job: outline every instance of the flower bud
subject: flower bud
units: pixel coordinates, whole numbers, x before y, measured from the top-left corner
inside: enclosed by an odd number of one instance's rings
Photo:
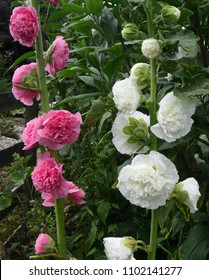
[[[181,13],[179,9],[174,6],[167,5],[163,7],[161,11],[161,15],[164,22],[170,24],[170,23],[174,23],[177,22],[180,17]]]
[[[132,82],[132,84],[138,88],[140,90],[141,90],[147,86],[148,86],[150,78],[150,68],[149,64],[143,63],[136,63],[131,69],[130,78]]]
[[[41,233],[36,240],[35,245],[35,253],[38,254],[43,254],[53,252],[53,251],[55,247],[55,243],[53,239],[47,234],[45,234]]]
[[[157,57],[161,52],[161,48],[159,43],[158,40],[157,40],[153,38],[148,38],[150,39],[147,39],[143,41],[141,49],[144,56],[147,58],[151,59]]]
[[[136,24],[132,23],[127,23],[122,30],[121,33],[124,40],[129,41],[137,40],[139,36],[139,30]]]
[[[193,213],[197,211],[198,209],[196,205],[200,196],[199,187],[198,182],[193,178],[189,178],[177,184],[174,189],[173,193],[176,198],[181,202],[187,206],[189,207],[191,213]]]

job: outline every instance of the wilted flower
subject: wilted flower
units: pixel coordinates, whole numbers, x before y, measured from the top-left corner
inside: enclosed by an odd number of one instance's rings
[[[126,166],[122,168],[119,174],[117,187],[118,187],[123,196],[133,204],[144,208],[151,209],[156,209],[160,206],[163,206],[172,191],[174,186],[177,182],[179,177],[175,166],[170,160],[160,153],[155,151],[151,151],[150,154],[144,155],[141,154],[134,157],[131,164]]]
[[[174,6],[166,5],[162,8],[161,13],[161,15],[164,22],[170,24],[170,23],[174,23],[177,22],[180,17],[181,13],[179,9]]]
[[[193,178],[189,178],[177,184],[174,189],[173,193],[177,199],[187,206],[189,207],[191,213],[196,213],[194,212],[198,211],[197,205],[200,195],[198,182]]]
[[[34,44],[36,38],[39,32],[39,24],[37,14],[35,8],[31,6],[25,7],[22,6],[14,8],[10,19],[10,24],[9,29],[10,27],[10,32],[15,41],[19,41],[19,43],[25,46],[30,47]]]
[[[65,67],[66,63],[69,58],[70,50],[69,50],[67,42],[64,40],[62,36],[57,36],[55,40],[47,52],[47,56],[46,58],[47,62],[46,67],[47,71],[52,75],[55,76],[56,72],[61,70]]]
[[[198,52],[198,46],[196,45],[193,49],[189,50],[189,51],[180,46],[178,48],[177,58],[179,58],[179,59],[184,57],[189,58],[195,58],[197,56]]]
[[[122,154],[128,154],[130,155],[137,152],[144,153],[148,151],[149,149],[147,145],[149,140],[148,128],[150,124],[150,120],[149,116],[137,111],[136,110],[133,114],[129,115],[124,114],[119,112],[117,115],[112,127],[112,131],[113,137],[112,141],[117,150]]]
[[[29,106],[33,105],[33,99],[36,98],[36,100],[40,100],[39,86],[38,83],[37,64],[35,63],[29,63],[31,64],[23,65],[21,66],[16,69],[12,78],[13,87],[12,88],[12,92],[14,96],[17,100],[19,100],[24,104]]]
[[[173,92],[169,92],[169,93],[165,95],[159,104],[159,109],[157,113],[157,117],[158,123],[151,127],[151,131],[159,138],[163,139],[168,142],[172,142],[186,135],[190,131],[193,121],[190,117],[194,114],[196,107],[196,102],[190,99],[183,100],[175,96],[174,96]]]
[[[62,173],[62,168],[63,164],[57,163],[53,157],[51,157],[49,152],[45,152],[40,156],[38,160],[37,165],[34,169],[31,175],[33,183],[37,191],[51,194],[54,198],[64,198],[68,196],[69,191],[69,187],[66,180],[63,178]]]
[[[137,40],[139,35],[139,30],[136,24],[132,23],[127,23],[122,30],[121,33],[124,40],[129,41]]]
[[[130,78],[132,82],[132,84],[138,88],[140,91],[149,85],[150,75],[150,65],[146,63],[136,63],[131,69],[130,74]]]
[[[105,249],[105,253],[107,257],[108,260],[134,260],[133,254],[137,244],[136,240],[131,237],[121,237],[123,238],[117,237],[108,237],[103,239]]]
[[[47,0],[48,2],[56,6],[58,5],[60,0]]]
[[[197,143],[200,148],[203,155],[207,153],[209,153],[209,142],[208,137],[204,134],[203,134],[199,136],[199,140],[200,138],[201,140],[197,142],[199,143]],[[204,140],[205,143],[203,143]],[[203,141],[201,141],[202,139]],[[207,144],[208,142],[208,146]]]
[[[159,43],[158,40],[157,40],[153,38],[148,38],[150,39],[147,39],[143,41],[141,49],[143,54],[146,58],[152,59],[158,56],[161,52],[161,48]]]
[[[47,234],[45,234],[41,233],[36,240],[35,245],[35,253],[38,254],[43,254],[53,252],[53,251],[55,247],[55,243],[53,239]]]
[[[126,78],[126,79],[119,81],[117,81],[114,85],[112,89],[113,95],[113,99],[116,106],[119,111],[126,114],[132,114],[138,107],[140,103],[141,99],[141,93],[136,90],[131,81],[130,78]]]

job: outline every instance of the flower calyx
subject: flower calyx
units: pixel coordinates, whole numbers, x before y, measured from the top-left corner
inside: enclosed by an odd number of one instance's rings
[[[146,122],[142,118],[138,119],[138,120],[133,117],[129,117],[129,125],[123,128],[124,135],[125,134],[129,136],[128,143],[140,143],[142,147],[149,144],[149,133],[148,128]]]

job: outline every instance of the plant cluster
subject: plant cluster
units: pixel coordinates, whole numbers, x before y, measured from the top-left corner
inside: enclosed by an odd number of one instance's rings
[[[41,1],[40,17],[36,0],[32,0],[33,5],[15,7],[11,18],[10,29],[14,39],[26,46],[35,46],[37,61],[17,68],[13,76],[13,95],[27,106],[33,104],[34,98],[41,102],[39,116],[27,123],[23,134],[24,150],[40,146],[41,155],[32,173],[32,180],[36,190],[42,193],[43,205],[56,207],[56,221],[62,220],[62,225],[57,224],[58,243],[54,232],[42,232],[36,241],[35,250],[38,258],[51,257],[67,258],[67,250],[72,257],[98,259],[145,259],[147,254],[149,259],[161,258],[172,259],[208,259],[209,245],[208,232],[209,228],[208,207],[208,155],[209,137],[207,129],[208,123],[208,46],[209,46],[207,21],[209,16],[207,1],[109,0]],[[26,59],[34,59],[34,52],[28,52],[12,65],[15,67]],[[83,204],[84,192],[71,181],[85,189],[87,203],[80,208],[66,201],[67,197],[76,204]],[[23,35],[21,19],[25,14],[30,22]],[[64,218],[67,235],[65,242]],[[56,242],[59,249],[54,249]]]

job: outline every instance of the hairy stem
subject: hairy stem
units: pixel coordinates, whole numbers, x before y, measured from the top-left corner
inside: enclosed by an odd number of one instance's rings
[[[150,126],[154,125],[156,123],[157,117],[156,118],[157,112],[157,108],[156,87],[156,66],[155,59],[150,59],[150,95],[149,106],[150,122]],[[158,210],[152,210],[151,221],[150,237],[150,241],[148,253],[148,259],[153,261],[156,257],[157,234],[158,228]],[[153,38],[154,36],[153,14],[153,5],[152,0],[147,0],[145,3],[145,8],[147,16],[148,34],[149,38]],[[150,150],[157,150],[157,138],[151,131],[150,136]]]

